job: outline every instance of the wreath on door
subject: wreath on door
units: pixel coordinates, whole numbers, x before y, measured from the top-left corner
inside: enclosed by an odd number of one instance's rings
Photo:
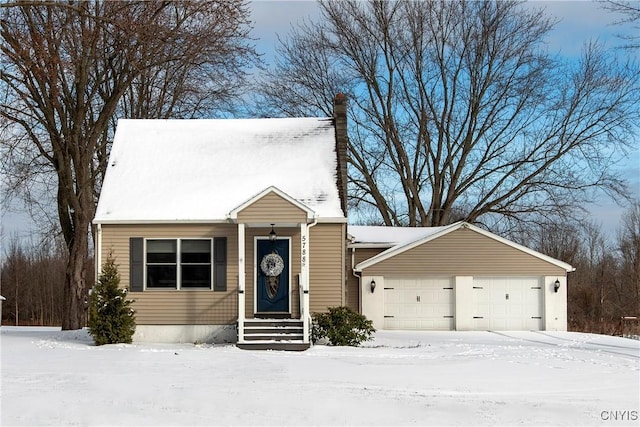
[[[260,264],[261,269],[265,275],[270,276],[277,276],[281,274],[284,268],[284,262],[281,256],[276,253],[271,253],[264,256]]]
[[[260,264],[261,271],[267,276],[267,284],[266,288],[267,294],[270,299],[273,299],[277,293],[279,288],[279,276],[282,272],[284,268],[284,262],[281,256],[274,252],[273,252],[264,256]]]

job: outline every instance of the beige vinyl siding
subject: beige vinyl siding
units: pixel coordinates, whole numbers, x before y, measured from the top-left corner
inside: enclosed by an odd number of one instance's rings
[[[255,259],[255,237],[268,238],[271,228],[261,228],[247,227],[245,230],[245,266],[246,278],[245,283],[246,287],[245,296],[245,318],[254,318],[256,276],[257,263],[261,262]],[[300,274],[300,232],[299,228],[284,228],[280,227],[275,229],[279,238],[291,237],[290,254],[291,259],[290,272],[290,281],[291,314],[292,318],[299,318],[300,314],[299,305],[298,275]]]
[[[362,275],[403,277],[424,275],[435,276],[489,276],[502,275],[525,276],[556,275],[563,276],[567,273],[561,268],[543,260],[469,229],[462,228],[454,231],[441,237],[399,254],[365,269]]]
[[[238,222],[251,223],[270,223],[274,222],[275,217],[279,223],[306,223],[307,213],[301,209],[295,206],[272,191],[253,203],[238,213]]]
[[[318,312],[325,312],[327,307],[343,305],[343,300],[345,269],[344,270],[346,225],[342,224],[320,223],[310,229],[309,244],[309,273],[310,309],[311,313]]]
[[[193,224],[149,225],[106,225],[102,226],[102,261],[111,253],[115,260],[121,278],[120,287],[129,287],[129,241],[130,237],[155,238],[204,238],[227,237],[227,292],[215,292],[211,290],[151,290],[129,293],[133,300],[137,324],[153,325],[170,324],[233,324],[237,318],[237,281],[238,277],[237,236],[236,226],[229,224],[203,225]]]
[[[354,249],[347,249],[346,258],[347,273],[346,278],[346,305],[358,312],[360,311],[360,299],[359,278],[353,274],[352,265],[352,260],[351,256]],[[366,260],[386,250],[386,248],[356,248],[354,254],[354,265]]]

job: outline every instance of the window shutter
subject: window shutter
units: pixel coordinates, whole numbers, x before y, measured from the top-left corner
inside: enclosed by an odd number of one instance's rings
[[[214,238],[214,291],[227,291],[227,286],[227,237],[220,237],[218,238]]]
[[[135,292],[142,292],[144,288],[143,279],[144,281],[144,242],[143,238],[130,238],[130,291]]]

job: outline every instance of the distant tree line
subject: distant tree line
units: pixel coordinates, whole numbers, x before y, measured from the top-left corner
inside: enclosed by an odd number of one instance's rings
[[[13,237],[5,247],[0,266],[0,294],[7,299],[3,301],[2,314],[2,325],[24,325],[61,326],[63,317],[65,274],[68,256],[64,243],[59,241],[51,243],[29,244],[23,242]],[[93,261],[90,257],[86,267],[89,274],[89,280],[93,283]]]
[[[623,316],[640,318],[640,204],[635,203],[623,216],[616,238],[612,241],[608,241],[602,231],[601,227],[592,222],[584,222],[548,223],[522,233],[518,236],[511,236],[520,242],[540,252],[571,264],[577,270],[568,276],[568,324],[569,330],[610,334],[633,333],[640,334],[639,324],[637,320],[622,321]]]

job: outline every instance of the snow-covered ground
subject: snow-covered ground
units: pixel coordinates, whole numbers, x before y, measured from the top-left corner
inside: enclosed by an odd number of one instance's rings
[[[491,425],[640,425],[640,341],[592,334],[547,332],[376,332],[376,339],[360,348],[316,346],[305,352],[245,351],[230,345],[178,345],[156,344],[94,346],[86,331],[67,332],[51,329],[1,327],[2,406],[1,425]]]

